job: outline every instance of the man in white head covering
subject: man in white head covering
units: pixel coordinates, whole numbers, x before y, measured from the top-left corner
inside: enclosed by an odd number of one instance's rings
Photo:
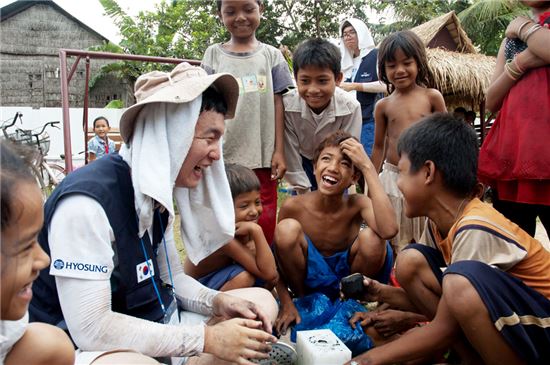
[[[342,56],[342,71],[344,75],[344,81],[340,85],[341,88],[356,95],[357,98],[361,105],[362,113],[362,125],[361,142],[369,156],[371,155],[374,138],[374,118],[373,114],[375,102],[377,98],[377,94],[386,92],[386,85],[378,81],[377,70],[377,51],[371,34],[368,28],[364,22],[355,18],[350,18],[341,23],[340,29],[340,48]]]
[[[35,282],[30,320],[46,322],[66,328],[77,346],[77,363],[92,363],[97,360],[133,363],[142,355],[118,351],[127,349],[153,357],[180,357],[208,353],[222,360],[240,362],[267,357],[273,337],[271,324],[277,314],[276,302],[268,291],[256,287],[223,293],[206,288],[184,273],[173,239],[174,199],[181,217],[181,229],[188,257],[196,263],[229,241],[234,235],[233,203],[223,165],[220,141],[225,129],[224,119],[233,117],[238,96],[238,84],[230,74],[208,75],[200,68],[182,62],[169,73],[155,71],[139,77],[135,86],[137,103],[125,111],[120,120],[121,135],[125,143],[119,153],[99,160],[68,175],[45,204],[45,222],[39,238],[40,244],[53,257],[49,273],[45,270]]]

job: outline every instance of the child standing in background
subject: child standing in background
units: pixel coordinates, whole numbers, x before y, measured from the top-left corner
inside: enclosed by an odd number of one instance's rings
[[[105,117],[101,116],[95,119],[93,123],[93,127],[95,135],[93,138],[88,141],[88,160],[93,161],[104,156],[105,155],[116,152],[116,147],[115,142],[108,138],[108,133],[110,130],[109,122]]]
[[[255,33],[260,23],[260,17],[263,10],[263,3],[259,0],[217,0],[218,15],[231,35],[229,42],[211,45],[206,51],[202,61],[202,66],[209,73],[229,72],[239,81],[240,95],[234,120],[227,123],[223,147],[225,162],[236,163],[253,169],[261,183],[261,199],[264,210],[259,223],[262,227],[268,242],[272,242],[276,222],[277,196],[277,180],[282,178],[286,171],[283,142],[284,123],[282,95],[293,83],[286,61],[279,50],[257,40]]]
[[[381,81],[388,85],[389,96],[380,100],[375,107],[375,139],[372,157],[372,161],[377,171],[383,166],[380,178],[386,192],[389,196],[395,211],[399,229],[398,235],[391,240],[396,254],[406,245],[412,241],[417,242],[424,231],[425,217],[407,218],[403,210],[403,197],[397,186],[398,171],[397,166],[399,159],[397,151],[397,142],[402,132],[423,117],[435,112],[441,112],[446,111],[444,99],[439,91],[425,87],[428,81],[428,68],[425,47],[419,38],[412,31],[401,31],[392,34],[384,39],[379,47],[378,66]]]
[[[263,233],[261,227],[257,224],[262,212],[262,207],[260,199],[260,183],[254,172],[244,166],[233,164],[227,164],[225,168],[234,204],[236,225],[235,238],[203,260],[196,266],[187,257],[185,263],[185,270],[187,274],[195,278],[204,285],[215,290],[225,291],[233,289],[256,286],[258,279],[265,283],[266,289],[273,289],[278,279],[278,275],[274,257]]]
[[[39,271],[47,267],[50,261],[48,256],[38,244],[37,237],[43,223],[42,195],[30,170],[31,163],[22,158],[27,153],[5,141],[1,141],[0,146],[1,210],[0,286],[1,290],[0,335],[0,364],[74,364],[74,349],[67,335],[59,328],[43,323],[28,323],[28,308],[32,295],[32,284]]]
[[[340,62],[340,53],[337,47],[326,40],[320,39],[310,39],[301,43],[293,54],[293,66],[294,74],[297,84],[297,89],[287,93],[283,96],[285,120],[285,155],[288,167],[285,178],[297,193],[303,193],[317,189],[317,185],[313,170],[313,156],[318,145],[330,134],[338,130],[349,132],[354,137],[361,139],[361,104],[351,95],[336,86],[342,81]]]

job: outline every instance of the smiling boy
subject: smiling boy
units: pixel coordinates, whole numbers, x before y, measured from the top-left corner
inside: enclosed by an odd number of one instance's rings
[[[301,193],[316,189],[317,185],[313,172],[312,160],[315,149],[326,136],[337,130],[344,130],[359,139],[361,134],[362,117],[360,103],[352,96],[341,89],[336,87],[342,80],[340,52],[336,46],[323,39],[309,39],[300,44],[293,56],[293,65],[297,88],[283,96],[283,101],[285,109],[285,155],[287,163],[287,171],[285,178],[296,192]]]
[[[385,240],[394,236],[397,231],[397,225],[391,204],[383,189],[373,165],[360,142],[348,133],[341,131],[336,131],[323,140],[316,149],[313,157],[314,171],[319,190],[286,199],[279,212],[279,222],[276,228],[275,239],[275,253],[280,271],[280,278],[277,286],[281,307],[275,327],[279,333],[285,333],[288,326],[293,322],[300,323],[300,317],[292,301],[288,288],[298,297],[315,292],[320,292],[334,298],[338,295],[340,278],[356,272],[387,282],[393,262],[392,252]],[[348,195],[344,193],[348,187],[359,179],[362,174],[369,187],[369,195],[357,194]],[[368,227],[360,231],[362,222],[367,222]]]
[[[394,288],[365,278],[366,301],[383,301],[393,306],[415,311],[431,319],[429,324],[408,332],[394,341],[366,352],[349,363],[374,365],[401,363],[435,353],[453,346],[465,364],[550,364],[550,329],[547,322],[550,317],[550,254],[540,243],[489,205],[476,198],[477,184],[478,144],[475,131],[460,118],[447,113],[436,113],[424,118],[404,131],[398,141],[399,171],[398,185],[405,199],[405,212],[409,217],[427,216],[430,220],[421,243],[406,246],[397,259],[396,276],[403,288]]]
[[[204,285],[210,288],[221,291],[256,286],[264,286],[268,289],[272,289],[278,279],[277,271],[273,255],[266,239],[258,222],[263,210],[260,198],[260,181],[251,169],[237,164],[226,164],[225,168],[233,200],[235,216],[235,237],[225,245],[195,265],[187,257],[185,261],[185,270],[187,274],[195,278]]]

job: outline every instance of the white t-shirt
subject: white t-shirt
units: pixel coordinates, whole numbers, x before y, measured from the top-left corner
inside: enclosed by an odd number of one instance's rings
[[[24,317],[18,320],[13,321],[7,320],[0,320],[0,365],[4,365],[4,360],[13,347],[21,338],[24,334],[28,323],[29,317],[27,312]]]

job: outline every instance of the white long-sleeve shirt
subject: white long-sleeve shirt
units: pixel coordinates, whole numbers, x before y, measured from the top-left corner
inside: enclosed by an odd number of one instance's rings
[[[55,276],[59,298],[64,317],[72,337],[79,348],[84,351],[103,351],[122,348],[134,350],[149,356],[190,356],[202,352],[204,347],[204,325],[169,325],[152,322],[112,311],[110,278],[115,265],[114,234],[105,212],[97,201],[84,195],[75,195],[63,199],[58,205],[51,220],[48,237],[51,253],[51,261],[50,274]],[[168,250],[160,249],[155,272],[165,283],[170,283],[166,258],[167,254],[171,267],[176,295],[182,302],[186,310],[206,315],[212,315],[212,300],[218,292],[205,287],[184,273],[173,239],[173,226],[168,226],[165,235]],[[66,270],[55,264],[57,260],[97,265],[101,270]]]

